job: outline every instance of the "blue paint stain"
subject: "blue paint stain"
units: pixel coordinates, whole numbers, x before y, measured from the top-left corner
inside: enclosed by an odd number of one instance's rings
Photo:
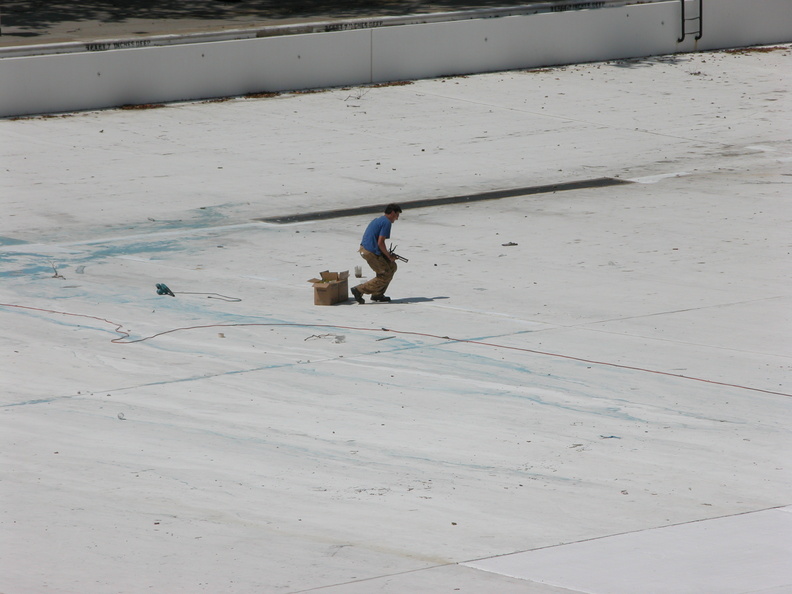
[[[21,245],[28,243],[27,241],[14,239],[9,237],[0,236],[0,246]]]
[[[236,207],[232,202],[193,209],[185,219],[164,219],[150,220],[144,224],[136,223],[114,227],[110,231],[114,233],[120,232],[155,233],[166,231],[201,230],[207,227],[219,226],[227,223],[227,217],[223,211]]]
[[[22,264],[21,267],[10,270],[4,270],[0,271],[0,278],[27,277],[45,275],[52,277],[55,274],[51,264],[35,263],[31,263],[29,264]],[[16,263],[19,258],[7,257],[4,259],[10,263]]]
[[[7,408],[19,406],[23,406],[41,404],[45,404],[53,402],[63,399],[73,398],[70,396],[58,396],[50,398],[42,399],[37,399],[19,402],[0,405],[0,408]]]
[[[53,272],[51,263],[55,262],[59,271],[82,265],[96,264],[106,259],[122,256],[134,256],[149,257],[179,252],[188,249],[191,241],[205,240],[204,236],[187,236],[177,238],[144,240],[146,239],[112,240],[88,244],[72,245],[67,253],[40,253],[33,251],[15,251],[4,254],[2,258],[4,270],[0,270],[0,278],[7,278],[44,275],[49,272],[51,277]],[[152,221],[145,225],[139,223],[114,227],[109,231],[114,234],[121,232],[129,232],[141,234],[171,231],[199,231],[226,223],[227,219],[224,212],[233,207],[232,203],[193,209],[188,220],[177,219],[173,220]],[[30,242],[3,236],[0,239],[0,247],[30,244]],[[107,233],[108,229],[102,229],[102,233]]]
[[[182,251],[187,248],[179,241],[174,239],[149,242],[142,241],[120,244],[111,242],[80,246],[81,252],[60,254],[16,251],[3,255],[4,269],[0,271],[0,277],[5,278],[22,277],[53,276],[55,272],[54,265],[59,273],[83,265],[97,264],[107,259],[122,256],[141,256],[162,255]]]
[[[148,241],[140,241],[129,243],[119,244],[115,242],[92,244],[90,254],[77,259],[83,263],[121,256],[161,254],[177,252],[184,250],[185,248],[179,240],[174,239],[170,240]]]

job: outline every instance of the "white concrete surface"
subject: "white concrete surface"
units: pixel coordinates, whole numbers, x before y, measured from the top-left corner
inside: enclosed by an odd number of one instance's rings
[[[752,592],[788,592],[792,583],[792,506],[617,536],[483,560],[465,564],[466,566],[547,584],[561,585],[571,591],[633,594],[640,584],[640,591],[648,594],[717,592],[721,594]]]
[[[757,52],[701,54],[426,81],[404,86],[336,89],[328,92],[0,121],[0,302],[2,391],[0,446],[0,592],[475,592],[556,594],[617,592],[599,573],[571,568],[560,583],[532,571],[511,577],[465,564],[508,555],[576,554],[583,569],[633,533],[641,566],[616,566],[638,593],[675,557],[683,533],[707,542],[695,529],[787,513],[792,495],[789,462],[792,352],[790,272],[790,47]],[[390,290],[393,303],[315,307],[307,280],[323,269],[351,270],[362,262],[355,249],[368,216],[280,226],[255,221],[261,217],[596,178],[617,176],[634,184],[405,211],[392,238],[406,258]],[[769,584],[741,545],[758,542],[750,521],[741,532],[724,532],[723,555],[711,555],[712,573],[687,565],[674,581],[696,592],[712,592],[727,569],[745,594]],[[784,569],[767,557],[782,582],[772,592],[792,588]],[[178,296],[157,296],[154,283],[166,283]]]

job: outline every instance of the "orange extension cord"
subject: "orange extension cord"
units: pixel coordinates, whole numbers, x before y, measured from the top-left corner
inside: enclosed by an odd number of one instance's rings
[[[279,323],[244,323],[212,324],[175,328],[137,339],[129,339],[130,335],[128,331],[123,330],[123,325],[98,316],[86,315],[13,304],[0,303],[1,306],[90,319],[102,322],[111,325],[120,336],[110,341],[116,344],[130,344],[142,342],[176,332],[210,328],[235,327],[269,326],[313,327],[375,332],[389,332],[397,334],[427,337],[450,341],[511,350],[571,360],[596,365],[607,366],[717,385],[781,396],[792,397],[791,394],[690,376],[651,369],[593,360],[567,355],[468,339],[460,339],[426,333],[390,329],[386,328],[369,328],[323,324]]]

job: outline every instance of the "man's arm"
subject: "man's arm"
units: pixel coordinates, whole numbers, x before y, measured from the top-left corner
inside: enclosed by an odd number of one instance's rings
[[[396,259],[391,255],[385,244],[386,237],[379,235],[378,238],[378,246],[382,254],[392,262]]]

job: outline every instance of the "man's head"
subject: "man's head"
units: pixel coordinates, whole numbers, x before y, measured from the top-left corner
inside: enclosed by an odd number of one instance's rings
[[[384,212],[386,217],[392,222],[397,221],[402,210],[398,204],[392,203],[386,207]]]

